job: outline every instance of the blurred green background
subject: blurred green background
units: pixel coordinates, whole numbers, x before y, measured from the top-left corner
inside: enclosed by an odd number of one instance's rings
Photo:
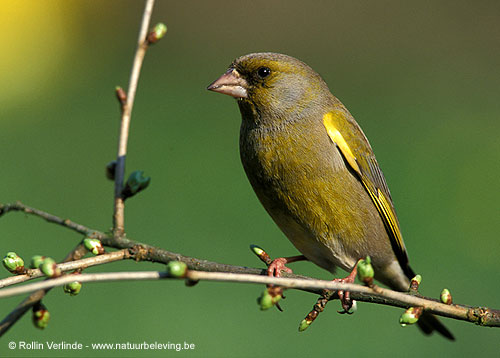
[[[127,170],[142,169],[153,178],[149,189],[126,203],[126,227],[129,237],[183,254],[236,265],[262,267],[248,249],[250,243],[260,244],[274,257],[298,254],[259,205],[240,165],[238,152],[239,112],[233,99],[205,91],[206,86],[223,72],[236,56],[258,51],[283,52],[303,60],[321,74],[334,94],[348,107],[368,136],[391,189],[413,268],[423,275],[422,294],[437,297],[444,286],[451,289],[455,302],[500,308],[500,277],[498,267],[500,220],[498,179],[500,175],[500,2],[496,1],[259,1],[246,2],[226,1],[158,1],[152,22],[164,21],[168,27],[167,37],[148,51],[141,77],[132,120]],[[127,84],[143,7],[142,1],[0,1],[0,131],[2,180],[0,202],[19,201],[104,231],[111,227],[113,184],[104,177],[104,166],[116,156],[119,111],[113,87]],[[0,341],[0,356],[185,356],[214,357],[295,356],[327,354],[382,357],[393,356],[495,356],[500,350],[500,331],[444,318],[458,340],[453,344],[437,336],[425,337],[414,327],[399,327],[399,309],[361,303],[354,316],[337,315],[338,303],[332,303],[308,331],[299,334],[296,329],[317,298],[299,291],[288,292],[283,314],[275,310],[260,312],[255,301],[264,287],[203,282],[189,289],[180,282],[87,283],[78,297],[69,297],[56,288],[44,301],[53,316],[48,328],[42,332],[33,328],[28,314]],[[13,250],[27,259],[38,253],[61,259],[82,237],[36,218],[13,213],[0,218],[0,254]],[[105,343],[130,342],[195,343],[195,351],[44,351],[8,350],[8,341]],[[123,270],[162,270],[162,264],[124,262],[91,269],[87,272]],[[294,272],[327,279],[332,276],[309,263],[293,264]],[[23,297],[1,300],[0,312],[4,317]]]

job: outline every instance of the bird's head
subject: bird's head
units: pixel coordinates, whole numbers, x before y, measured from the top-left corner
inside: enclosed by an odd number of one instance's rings
[[[318,109],[317,106],[328,102],[331,95],[327,86],[320,76],[306,64],[290,56],[274,53],[255,53],[236,58],[226,72],[209,86],[209,90],[229,95],[237,99],[242,113],[249,108],[260,116],[282,118],[304,114],[310,110]]]

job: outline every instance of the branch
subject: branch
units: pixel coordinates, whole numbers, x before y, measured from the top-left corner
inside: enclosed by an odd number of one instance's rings
[[[425,310],[437,315],[475,323],[483,326],[500,327],[500,311],[492,309],[479,307],[470,307],[459,305],[449,305],[435,301],[431,299],[383,288],[376,286],[372,288],[356,284],[310,279],[280,278],[247,274],[239,274],[188,270],[184,278],[193,281],[205,280],[241,283],[270,284],[288,288],[307,290],[320,290],[349,291],[354,299],[367,302],[376,302],[386,305],[406,308],[411,307],[421,307]],[[78,275],[78,282],[96,282],[130,280],[153,280],[169,278],[168,272],[129,272],[86,274]],[[0,290],[0,298],[7,297],[63,285],[75,281],[75,277],[65,276],[38,283],[30,284],[18,287]]]
[[[24,300],[0,322],[0,338],[4,334],[32,307],[43,299],[43,298],[50,289],[36,291]],[[78,244],[66,257],[63,262],[73,261],[77,260],[84,256],[88,252],[82,244]],[[0,215],[3,213],[0,209]]]
[[[116,166],[115,171],[115,191],[113,225],[115,237],[123,236],[124,231],[124,200],[122,195],[125,171],[125,163],[131,116],[140,73],[145,54],[148,47],[147,35],[150,21],[154,4],[154,0],[147,0],[144,11],[138,40],[138,44],[131,72],[128,89],[126,97],[126,101],[122,106],[122,113]]]
[[[337,291],[341,290],[350,292],[353,299],[360,301],[376,303],[392,306],[405,308],[414,307],[421,307],[425,310],[441,316],[472,322],[480,325],[494,327],[500,327],[500,310],[480,307],[472,307],[461,305],[448,305],[429,298],[396,291],[376,286],[372,287],[346,283],[313,279],[280,278],[265,276],[259,276],[244,274],[234,274],[194,271],[188,271],[186,277],[194,281],[203,280],[248,283],[256,283],[271,284],[288,288],[307,290],[330,290]]]
[[[122,250],[114,252],[79,260],[62,263],[57,265],[61,272],[65,272],[94,266],[125,259],[129,259],[130,255],[128,250]],[[31,269],[25,274],[18,275],[3,279],[0,280],[0,288],[9,286],[45,276],[40,269]]]
[[[76,277],[73,275],[67,275],[60,277],[40,282],[28,284],[22,286],[2,289],[0,291],[0,298],[4,298],[46,289],[64,285],[76,281],[83,283],[88,282],[122,281],[125,280],[151,280],[169,277],[166,272],[146,271],[140,271],[138,272],[121,272],[105,273],[85,274],[81,274]]]
[[[364,286],[323,281],[284,272],[282,278],[266,277],[266,269],[249,268],[218,263],[186,256],[121,237],[110,236],[98,231],[28,206],[19,203],[0,205],[0,216],[6,213],[17,211],[37,216],[51,222],[70,229],[79,233],[88,233],[100,239],[104,245],[120,249],[120,252],[108,254],[101,260],[99,256],[88,259],[78,260],[84,254],[68,256],[78,261],[66,267],[83,267],[91,262],[112,261],[111,257],[118,259],[128,258],[138,260],[165,263],[172,261],[182,261],[188,266],[189,270],[186,278],[193,282],[204,280],[274,284],[285,287],[299,289],[318,294],[323,294],[325,289],[341,289],[350,291],[352,299],[362,302],[368,302],[405,308],[412,307],[421,307],[438,315],[476,323],[485,326],[500,326],[500,312],[493,309],[460,305],[446,305],[429,298],[403,293],[381,288],[368,288]],[[0,290],[0,297],[38,290],[25,300],[10,314],[0,324],[0,336],[11,326],[32,306],[42,298],[51,287],[62,285],[70,281],[75,281],[74,277],[61,277],[34,284],[30,284],[19,287]],[[82,282],[139,279],[158,279],[168,277],[165,273],[160,272],[146,273],[133,273],[81,274],[77,279]],[[16,278],[11,278],[1,282],[8,282]],[[329,299],[335,299],[338,295],[333,295]]]
[[[69,219],[64,219],[40,210],[35,208],[30,207],[25,205],[19,201],[15,203],[11,204],[0,204],[0,216],[10,212],[16,211],[20,211],[32,215],[37,216],[51,223],[57,224],[70,229],[91,238],[101,238],[107,236],[103,233],[86,227],[80,224],[75,223]]]
[[[219,263],[187,256],[179,254],[122,237],[117,238],[75,223],[68,225],[69,220],[64,220],[58,217],[40,210],[31,208],[20,203],[0,205],[0,216],[10,211],[4,208],[28,208],[28,210],[18,210],[46,219],[51,218],[50,222],[69,228],[77,232],[88,232],[99,238],[105,246],[129,250],[129,258],[142,261],[148,261],[165,264],[171,261],[181,261],[187,264],[191,279],[195,281],[199,279],[230,281],[238,277],[233,274],[245,274],[250,277],[250,281],[243,282],[264,283],[274,283],[291,288],[295,288],[322,295],[324,289],[332,286],[323,286],[324,281],[331,285],[334,283],[328,281],[314,280],[308,277],[282,272],[283,279],[300,279],[308,281],[308,285],[289,286],[289,283],[282,283],[278,281],[271,282],[274,278],[255,276],[267,274],[265,269],[250,268]],[[488,321],[492,320],[482,318],[494,312],[493,316],[498,318],[498,311],[493,309],[467,306],[463,305],[444,305],[432,299],[379,288],[385,292],[393,292],[399,298],[394,300],[392,296],[376,294],[370,289],[357,285],[363,290],[353,289],[350,297],[361,302],[368,302],[405,308],[415,305],[415,301],[405,301],[398,295],[405,295],[414,299],[423,299],[429,302],[425,307],[438,315],[465,320],[483,325],[482,320]],[[450,307],[460,307],[460,313],[453,316],[449,315]],[[447,307],[442,312],[434,311],[434,305]],[[211,273],[216,273],[218,275],[202,277]]]
[[[131,258],[138,260],[149,261],[159,263],[167,263],[171,261],[181,261],[186,263],[190,269],[200,270],[214,272],[224,272],[262,274],[265,269],[254,269],[245,267],[223,264],[206,260],[194,258],[169,251],[146,244],[122,237],[114,237],[98,230],[92,229],[80,224],[75,223],[68,219],[63,219],[59,217],[41,210],[30,207],[20,202],[14,204],[0,204],[0,217],[5,214],[11,212],[22,212],[45,219],[47,221],[67,228],[78,233],[83,234],[89,237],[100,239],[104,245],[110,247],[118,249],[129,249]],[[304,278],[304,276],[288,274],[284,277]]]
[[[13,204],[0,204],[0,217],[5,214],[11,212],[23,212],[27,214],[39,217],[47,221],[67,228],[80,234],[84,234],[90,237],[100,239],[105,246],[121,249],[128,249],[131,254],[130,258],[137,260],[144,260],[161,263],[167,263],[171,261],[182,261],[186,263],[190,269],[195,269],[209,271],[232,272],[259,274],[265,273],[265,269],[257,269],[228,265],[194,258],[175,253],[121,237],[112,237],[100,231],[92,229],[80,224],[75,223],[68,219],[64,219],[46,212],[25,205],[20,202]],[[0,322],[0,337],[8,331],[31,307],[39,302],[46,294],[50,289],[36,291],[24,300]],[[77,260],[84,256],[87,252],[83,245],[78,245],[75,249],[70,252],[64,260],[64,262]],[[298,275],[293,277],[304,277]]]

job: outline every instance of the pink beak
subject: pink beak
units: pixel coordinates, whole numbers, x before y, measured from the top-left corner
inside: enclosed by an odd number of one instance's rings
[[[229,68],[227,72],[221,76],[206,88],[209,90],[220,93],[225,94],[237,98],[247,98],[248,96],[247,90],[248,84],[235,69]]]

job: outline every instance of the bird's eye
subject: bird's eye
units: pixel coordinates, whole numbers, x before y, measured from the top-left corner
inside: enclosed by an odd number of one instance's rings
[[[262,78],[264,78],[270,75],[271,71],[268,67],[260,67],[257,71],[258,76]]]

